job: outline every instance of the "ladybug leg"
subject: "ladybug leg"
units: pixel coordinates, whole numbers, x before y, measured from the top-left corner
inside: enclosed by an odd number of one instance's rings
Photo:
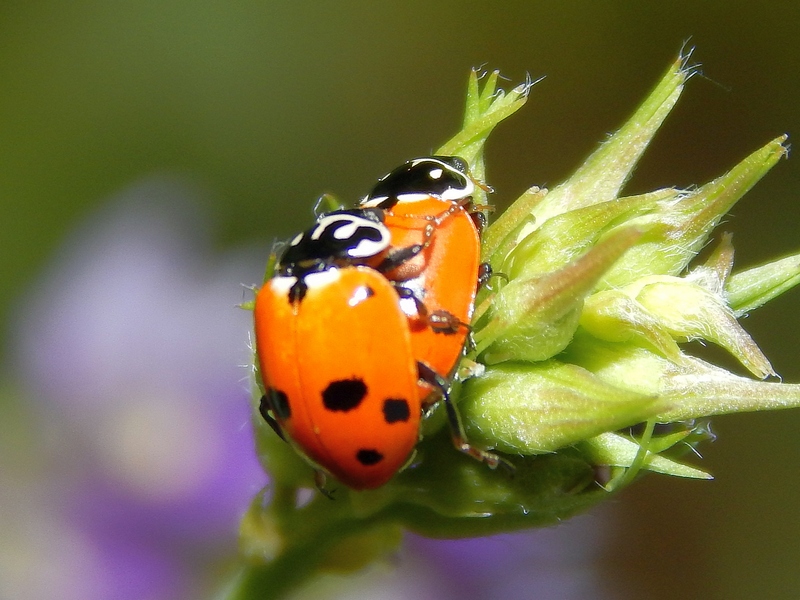
[[[450,334],[454,334],[458,332],[459,328],[463,327],[471,332],[471,326],[464,322],[448,311],[443,309],[438,309],[430,312],[427,307],[412,289],[397,285],[395,288],[400,298],[412,300],[415,304],[416,316],[428,326],[436,333]]]
[[[484,191],[488,194],[491,194],[495,192],[494,188],[486,183],[478,179],[473,177],[470,174],[470,178],[475,185]]]
[[[495,206],[490,204],[471,204],[471,197],[469,198],[470,204],[464,208],[466,208],[479,234],[482,234],[488,223],[488,217],[487,213],[491,213],[495,211]],[[487,186],[481,188],[491,194],[494,190]]]
[[[422,243],[401,248],[388,254],[375,268],[380,273],[385,274],[397,268],[403,264],[413,259],[430,245],[435,231],[434,225],[428,222],[424,229],[424,235]]]
[[[485,464],[492,469],[496,469],[499,465],[513,473],[515,469],[512,464],[493,453],[474,447],[468,442],[458,413],[449,396],[447,380],[424,363],[417,361],[419,378],[434,387],[441,395],[445,406],[454,446],[460,451]]]
[[[459,207],[462,207],[465,202],[469,202],[471,199],[467,198],[455,203],[454,203],[446,210],[439,214],[434,216],[425,217],[436,227],[440,226],[446,219],[455,214]]]
[[[480,235],[488,224],[488,219],[487,215],[479,210],[470,210],[470,217]]]
[[[266,394],[261,397],[259,405],[259,411],[262,417],[273,430],[282,440],[286,441],[284,435],[280,426],[270,413],[270,406]]]
[[[493,275],[493,270],[490,264],[486,262],[479,264],[478,287],[479,288],[483,287],[489,280]]]
[[[467,354],[476,350],[477,346],[471,329],[468,336],[467,336],[465,345]]]
[[[496,277],[503,280],[507,283],[509,279],[505,273],[494,271],[489,263],[481,263],[479,266],[478,285],[478,289],[487,285],[491,278]],[[488,285],[486,289],[492,289]]]
[[[427,247],[427,241],[422,244],[415,244],[411,246],[405,247],[392,252],[377,265],[376,270],[383,274],[391,271],[414,258]]]
[[[428,325],[435,333],[454,334],[458,332],[459,328],[463,327],[471,332],[470,325],[460,320],[455,315],[443,309],[432,311],[426,315],[426,320]]]
[[[319,492],[323,494],[327,498],[331,500],[335,500],[332,490],[330,490],[325,487],[327,482],[327,476],[325,472],[320,469],[315,469],[314,474],[314,481],[315,485]]]

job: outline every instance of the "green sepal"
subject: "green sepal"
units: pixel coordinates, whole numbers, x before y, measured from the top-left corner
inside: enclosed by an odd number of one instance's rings
[[[655,396],[634,392],[611,385],[581,367],[552,360],[534,364],[510,363],[488,367],[484,375],[464,382],[459,402],[459,408],[470,441],[479,445],[492,447],[506,453],[519,454],[535,454],[551,452],[602,433],[633,425],[648,419],[666,408],[665,402]]]
[[[320,215],[335,211],[345,208],[345,206],[335,195],[328,193],[323,193],[318,199],[314,207],[314,213],[318,218]]]
[[[481,88],[477,71],[473,70],[470,74],[466,101],[464,123],[461,131],[436,150],[435,154],[459,156],[467,161],[471,168],[471,175],[481,182],[486,178],[483,150],[487,138],[498,124],[521,108],[526,103],[532,83],[528,82],[519,85],[507,92],[497,87],[500,72],[494,71],[489,75]],[[486,191],[477,187],[472,198],[477,205],[486,205]]]
[[[734,274],[728,279],[724,289],[725,296],[736,317],[746,314],[787,291],[800,283],[800,252],[784,258]]]
[[[609,273],[604,279],[604,285],[611,287],[620,287],[647,275],[679,275],[702,248],[714,228],[735,203],[782,158],[786,155],[785,136],[781,136],[750,155],[734,167],[731,171],[694,191],[684,192],[662,202],[653,213],[631,219],[627,224],[642,227],[646,234]]]
[[[621,467],[631,467],[639,455],[641,448],[639,444],[622,435],[611,432],[607,432],[580,443],[579,448],[597,464]],[[656,472],[685,478],[704,479],[714,479],[710,474],[702,470],[661,455],[648,452],[642,463],[642,468]]]
[[[492,364],[509,359],[535,361],[543,360],[555,355],[568,345],[578,324],[584,299],[607,270],[622,254],[636,242],[641,232],[631,227],[620,231],[599,243],[581,257],[558,271],[526,280],[514,279],[502,288],[493,299],[485,326],[479,325],[474,335],[476,350],[483,363]]]
[[[657,395],[670,407],[654,416],[657,421],[666,423],[707,417],[711,415],[793,408],[800,408],[800,384],[787,384],[757,381],[739,376],[687,354],[681,364],[677,364],[648,349],[630,344],[604,342],[580,329],[562,358],[570,362],[584,367],[609,384],[639,393]]]
[[[669,454],[671,458],[684,455],[688,452],[696,452],[696,446],[702,442],[712,441],[717,438],[710,430],[708,420],[686,421],[671,423],[663,426],[671,430],[669,433],[653,436],[647,444],[647,451],[656,454]]]
[[[732,234],[724,233],[715,247],[704,263],[694,266],[691,270],[688,278],[716,293],[721,294],[726,283],[730,277],[734,262],[734,248],[732,242]]]
[[[679,363],[683,360],[683,355],[678,344],[667,329],[636,300],[620,290],[604,290],[587,297],[579,323],[583,329],[597,338],[605,341],[630,343],[657,350],[660,354],[674,362]]]
[[[543,202],[536,206],[533,213],[537,223],[542,224],[554,216],[590,205],[613,200],[629,177],[640,158],[664,120],[674,106],[683,91],[685,82],[694,70],[687,66],[688,56],[680,56],[669,68],[646,99],[622,127],[597,149],[568,180],[551,191]]]
[[[470,165],[474,165],[475,159],[480,153],[487,138],[496,125],[521,108],[527,100],[531,85],[528,81],[507,92],[497,88],[499,73],[495,71],[487,79],[482,89],[480,89],[477,72],[472,70],[469,80],[464,125],[461,131],[437,149],[435,154],[454,155],[464,158]],[[482,177],[483,173],[473,172],[475,176]]]
[[[494,256],[493,268],[507,275],[510,279],[521,278],[525,279],[551,272],[566,266],[592,248],[613,225],[630,221],[635,216],[653,210],[659,201],[675,194],[672,190],[662,190],[650,194],[598,203],[555,216],[527,235],[504,257]]]
[[[726,349],[734,356],[752,373],[760,379],[776,375],[769,361],[747,332],[741,327],[722,296],[686,278],[681,278],[662,275],[642,278],[622,290],[632,298],[658,323],[660,328],[681,341],[700,339],[712,342]]]
[[[482,236],[482,261],[491,263],[496,269],[500,269],[506,256],[515,247],[524,227],[529,227],[533,229],[534,220],[532,214],[533,209],[547,194],[548,190],[534,186],[529,189],[497,218],[495,222],[487,227]]]

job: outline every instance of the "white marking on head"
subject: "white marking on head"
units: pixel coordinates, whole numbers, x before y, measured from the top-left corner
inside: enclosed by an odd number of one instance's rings
[[[415,167],[420,164],[425,163],[431,163],[444,164],[438,160],[433,158],[427,157],[421,157],[423,158],[412,159],[409,163],[411,167]]]
[[[303,239],[304,235],[303,233],[299,233],[291,240],[289,245],[292,246],[297,246],[300,242]]]
[[[444,172],[442,168],[435,168],[437,169],[432,169],[429,173],[430,178],[433,179],[437,179],[437,180],[441,178]]]
[[[331,215],[321,218],[318,222],[312,233],[311,238],[317,240],[322,236],[323,232],[331,226],[342,221],[346,224],[336,228],[334,232],[335,239],[345,240],[353,237],[359,228],[372,229],[379,232],[382,240],[385,238],[388,246],[389,233],[383,225],[374,221],[356,215],[346,214]]]
[[[363,219],[359,220],[359,219],[352,218],[350,219],[340,219],[343,221],[348,221],[348,224],[338,227],[334,232],[334,236],[336,239],[345,240],[353,237],[359,227],[363,226],[370,227],[372,223],[365,224]]]
[[[336,228],[334,232],[334,238],[341,240],[353,239],[358,241],[355,245],[347,250],[347,256],[354,258],[365,258],[377,255],[389,246],[392,235],[384,225],[368,219],[354,215],[347,214],[345,215],[330,215],[320,219],[312,234],[312,239],[319,239],[324,231],[334,224],[342,222],[346,224]],[[371,230],[378,233],[378,240],[364,238],[358,239],[357,233],[360,228]]]
[[[386,201],[389,197],[384,195],[372,198],[366,196],[359,202],[360,206],[375,208],[379,207],[382,202]]]
[[[436,196],[431,194],[422,192],[409,192],[407,193],[401,193],[396,196],[398,203],[408,203],[422,201]]]
[[[367,258],[375,256],[379,254],[388,247],[388,240],[385,244],[383,240],[377,242],[373,240],[361,240],[356,247],[353,248],[348,251],[348,256],[352,258]]]
[[[318,240],[327,229],[331,225],[340,221],[350,221],[351,219],[349,215],[330,215],[320,218],[311,233],[311,240]]]
[[[449,200],[453,201],[462,199],[472,195],[474,191],[474,184],[471,179],[467,178],[464,187],[460,188],[454,188],[456,187],[449,188],[443,192],[440,196],[443,200]]]

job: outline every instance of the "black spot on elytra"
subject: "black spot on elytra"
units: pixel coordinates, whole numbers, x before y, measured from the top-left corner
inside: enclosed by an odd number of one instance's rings
[[[289,403],[288,396],[283,391],[273,388],[269,388],[267,391],[269,405],[276,417],[282,420],[288,419],[291,415],[291,409]],[[262,403],[262,412],[263,410],[263,401]]]
[[[332,381],[322,393],[323,404],[327,410],[334,411],[347,412],[359,406],[367,394],[367,387],[363,380],[359,379],[349,379],[345,380]]]
[[[399,399],[389,398],[384,401],[383,410],[384,418],[387,423],[390,424],[397,422],[407,422],[410,416],[410,410],[408,402],[404,399]]]
[[[360,449],[356,454],[356,459],[362,464],[366,466],[371,466],[376,464],[380,462],[384,458],[382,454],[376,450],[372,449]]]

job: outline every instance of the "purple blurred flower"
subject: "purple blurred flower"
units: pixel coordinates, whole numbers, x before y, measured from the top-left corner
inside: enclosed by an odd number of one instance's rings
[[[248,340],[252,316],[235,306],[249,296],[240,283],[254,281],[263,270],[263,254],[218,256],[211,253],[206,227],[197,214],[196,192],[177,180],[150,180],[129,189],[72,235],[27,301],[17,327],[16,355],[48,432],[56,463],[50,492],[91,546],[103,599],[195,597],[211,570],[219,574],[221,561],[235,557],[238,519],[266,479],[256,460],[249,421],[249,372],[241,366],[251,362]]]
[[[32,495],[17,494],[16,503],[29,520],[19,525],[19,536],[33,550],[32,575],[42,572],[36,583],[13,588],[13,598],[44,598],[121,600],[195,598],[204,596],[235,558],[238,519],[266,479],[256,460],[249,421],[249,372],[240,366],[252,362],[247,342],[251,324],[250,314],[234,306],[250,296],[239,283],[255,281],[262,272],[266,252],[220,257],[210,253],[206,226],[197,216],[196,192],[178,181],[162,179],[145,182],[122,194],[71,236],[26,302],[16,326],[15,352],[41,419],[43,452],[55,458],[51,469]],[[601,544],[596,523],[586,516],[558,529],[462,541],[437,541],[408,536],[393,575],[369,571],[319,590],[323,596],[360,597],[475,598],[600,598],[595,561]]]
[[[605,535],[615,517],[612,511],[602,506],[595,514],[576,517],[557,527],[462,540],[434,540],[412,535],[406,536],[401,550],[394,556],[389,569],[384,565],[374,564],[361,572],[345,576],[325,575],[300,592],[298,597],[331,600],[407,600],[489,600],[500,599],[527,600],[600,600],[620,597],[614,588],[614,578],[610,577],[600,561],[611,540]]]
[[[461,540],[434,540],[413,536],[406,536],[405,554],[434,566],[440,593],[437,598],[488,600],[496,598],[535,598],[539,600],[581,600],[588,598],[600,600],[606,596],[603,578],[598,561],[607,542],[603,533],[606,523],[596,516],[584,515],[573,519],[557,527],[524,532]]]

